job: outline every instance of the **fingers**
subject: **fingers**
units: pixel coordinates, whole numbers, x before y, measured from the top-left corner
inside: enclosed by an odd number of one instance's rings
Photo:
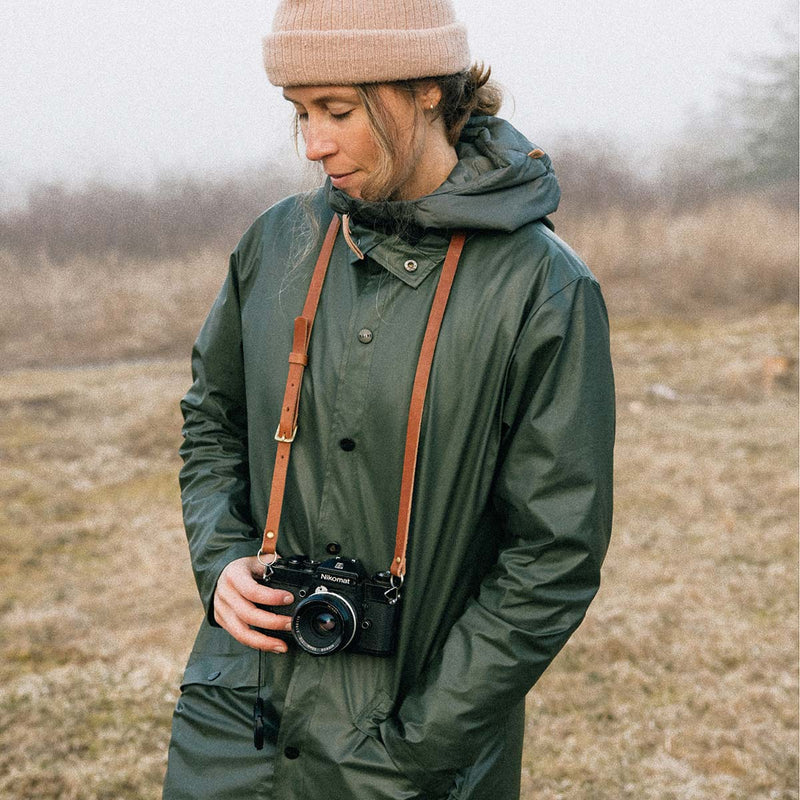
[[[252,602],[267,605],[278,606],[291,604],[294,598],[289,592],[269,587],[256,582],[255,578],[260,577],[264,569],[255,557],[247,557],[233,561],[221,573],[218,583],[218,590],[222,584],[225,589],[230,588]]]
[[[292,620],[289,616],[258,608],[256,604],[279,606],[291,604],[294,600],[290,593],[261,585],[253,579],[263,571],[255,558],[248,557],[231,562],[220,575],[214,597],[214,617],[218,624],[226,630],[240,643],[261,650],[275,652],[286,652],[287,647],[285,642],[255,630],[251,626],[263,629],[288,631]]]
[[[288,648],[286,642],[266,635],[243,624],[235,617],[227,617],[223,614],[215,613],[216,621],[239,642],[248,647],[266,652],[285,653]]]

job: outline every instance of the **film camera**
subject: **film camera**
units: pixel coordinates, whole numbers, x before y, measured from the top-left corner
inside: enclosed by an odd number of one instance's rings
[[[267,575],[258,582],[271,588],[284,589],[292,593],[296,601],[288,606],[259,606],[267,610],[292,617],[291,632],[259,629],[268,635],[288,641],[294,641],[304,650],[313,655],[329,655],[342,650],[379,655],[390,655],[394,649],[394,638],[399,609],[399,594],[388,571],[369,577],[360,560],[337,557],[320,562],[313,561],[303,555],[293,555],[285,559],[278,559],[267,571]]]

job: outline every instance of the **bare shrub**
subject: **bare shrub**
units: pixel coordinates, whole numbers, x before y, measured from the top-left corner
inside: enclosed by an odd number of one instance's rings
[[[709,312],[752,311],[778,304],[796,305],[798,300],[798,218],[790,208],[777,206],[757,194],[723,199],[704,208],[683,213],[670,213],[661,206],[635,214],[629,209],[611,208],[593,215],[556,218],[558,230],[586,260],[601,280],[611,309],[618,314],[682,314],[696,315]]]
[[[553,144],[550,153],[562,190],[561,213],[579,217],[596,214],[611,209],[624,209],[631,212],[654,208],[658,202],[658,188],[638,171],[622,148],[607,138],[584,133],[565,137]]]
[[[4,368],[83,363],[105,363],[116,359],[186,355],[223,278],[229,252],[256,215],[290,191],[296,181],[288,171],[269,166],[218,179],[162,178],[151,189],[92,184],[73,190],[60,185],[38,185],[30,190],[25,207],[8,210],[0,219],[0,292],[5,299],[0,311],[0,362]]]
[[[798,209],[798,177],[800,173],[800,93],[798,83],[798,32],[796,3],[783,2],[773,21],[774,38],[769,49],[755,54],[740,55],[732,60],[727,79],[711,108],[692,112],[681,138],[668,151],[662,161],[661,179],[674,208],[685,209],[687,205],[699,206],[755,190],[783,205]]]
[[[671,315],[696,317],[706,314],[752,313],[776,304],[797,305],[798,255],[798,223],[796,215],[752,196],[721,201],[698,211],[673,214],[658,206],[635,213],[624,207],[609,207],[592,214],[555,214],[556,230],[579,252],[600,279],[612,315]],[[177,258],[112,260],[77,257],[60,263],[41,258],[35,269],[8,251],[0,251],[0,292],[5,299],[0,311],[0,361],[4,368],[58,364],[103,363],[123,358],[185,356],[221,283],[227,264],[227,248],[220,247]]]
[[[262,210],[297,184],[277,171],[250,170],[233,177],[216,180],[164,178],[150,190],[92,184],[77,191],[50,185],[32,188],[26,208],[0,213],[0,362],[4,368],[57,364],[102,363],[121,358],[186,355],[223,277],[228,255],[243,231]],[[781,202],[775,185],[758,193],[720,194],[684,204],[668,194],[672,184],[650,182],[638,174],[621,150],[608,141],[587,137],[563,140],[553,157],[566,199],[553,218],[559,233],[582,255],[601,280],[612,315],[698,315],[710,313],[752,312],[777,304],[797,305],[798,225],[795,202]]]
[[[40,184],[30,188],[25,207],[8,211],[0,221],[0,233],[4,247],[15,260],[30,267],[42,264],[62,264],[80,259],[119,261],[192,257],[209,248],[231,249],[248,224],[263,210],[286,194],[297,183],[285,169],[268,164],[265,168],[245,170],[238,175],[215,179],[202,179],[194,177],[163,177],[151,188],[138,188],[94,183],[72,190],[60,184]]]

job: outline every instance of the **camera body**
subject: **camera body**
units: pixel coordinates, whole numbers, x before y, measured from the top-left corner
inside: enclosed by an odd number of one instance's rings
[[[267,610],[292,617],[291,631],[259,630],[272,637],[294,642],[311,655],[329,655],[348,648],[351,652],[375,655],[389,655],[394,651],[395,635],[399,614],[398,591],[393,586],[390,572],[382,572],[370,577],[359,560],[336,557],[320,562],[314,561],[303,555],[294,555],[280,559],[267,570],[267,575],[258,582],[271,588],[288,590],[296,599],[290,606],[258,606]]]

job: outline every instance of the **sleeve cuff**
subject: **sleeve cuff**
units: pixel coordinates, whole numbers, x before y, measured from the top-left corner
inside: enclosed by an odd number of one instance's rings
[[[214,619],[214,595],[221,572],[232,562],[240,558],[254,556],[257,551],[257,543],[251,538],[231,546],[209,571],[209,575],[213,575],[213,580],[210,584],[210,589],[204,597],[204,603],[208,623],[215,628],[221,627]]]

